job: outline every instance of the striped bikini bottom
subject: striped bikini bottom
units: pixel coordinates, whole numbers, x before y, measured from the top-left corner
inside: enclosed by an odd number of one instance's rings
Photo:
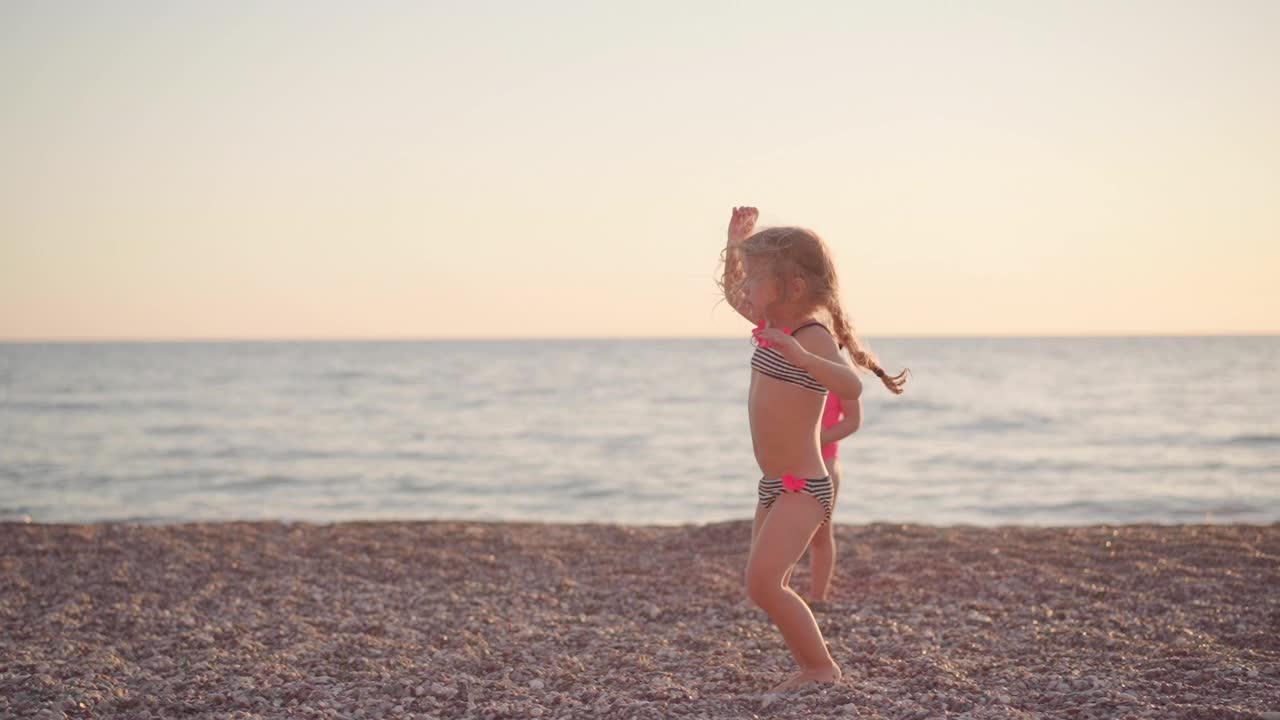
[[[810,479],[798,478],[789,474],[777,479],[767,479],[762,477],[758,486],[759,503],[764,505],[766,509],[770,508],[778,496],[784,492],[797,492],[807,494],[818,500],[825,510],[824,524],[830,520],[832,514],[834,490],[830,475],[819,479]]]

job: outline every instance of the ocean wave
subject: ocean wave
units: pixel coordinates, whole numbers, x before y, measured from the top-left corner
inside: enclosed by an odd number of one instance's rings
[[[1047,416],[1030,413],[1022,413],[1015,415],[1002,416],[990,415],[981,416],[970,421],[945,426],[944,430],[951,432],[962,432],[991,433],[1020,430],[1042,431],[1055,424],[1055,420]]]
[[[1220,441],[1221,444],[1231,446],[1263,447],[1280,446],[1280,434],[1243,434],[1228,437]]]
[[[357,380],[371,376],[366,371],[352,370],[325,371],[319,375],[317,379],[323,381],[332,381]]]
[[[306,482],[301,478],[283,475],[269,474],[254,477],[235,479],[217,484],[215,489],[222,490],[255,490],[267,488],[302,484]]]
[[[180,423],[176,424],[151,426],[144,429],[147,434],[166,436],[173,435],[186,435],[199,434],[207,429],[205,425],[192,423]]]
[[[16,411],[39,412],[89,412],[108,409],[112,406],[106,402],[60,401],[14,401],[5,404],[6,409]]]
[[[876,412],[896,413],[907,412],[949,412],[957,409],[953,405],[934,401],[895,397],[876,401]]]

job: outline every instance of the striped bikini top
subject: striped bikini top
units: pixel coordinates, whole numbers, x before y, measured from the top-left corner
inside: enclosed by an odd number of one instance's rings
[[[824,395],[828,392],[827,388],[814,379],[808,372],[791,363],[779,352],[771,348],[757,347],[751,359],[752,368],[772,378],[797,385],[804,388]],[[791,335],[806,327],[817,325],[826,330],[825,326],[818,322],[811,322],[793,330]]]

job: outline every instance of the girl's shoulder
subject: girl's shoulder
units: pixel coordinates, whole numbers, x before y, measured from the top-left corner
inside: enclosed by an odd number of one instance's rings
[[[802,324],[796,328],[791,333],[793,336],[801,330],[811,327],[820,327],[829,334],[833,334],[824,324],[816,320]]]
[[[791,332],[793,336],[800,330],[811,327],[819,327],[834,339],[835,339],[840,350],[844,350],[843,344],[840,344],[838,339],[830,329],[824,324],[818,321],[812,321],[801,325]]]

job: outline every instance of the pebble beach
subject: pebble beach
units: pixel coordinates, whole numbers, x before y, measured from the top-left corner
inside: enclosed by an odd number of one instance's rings
[[[837,525],[838,567],[830,603],[815,614],[845,677],[837,684],[782,694],[763,693],[794,669],[786,647],[764,612],[743,602],[742,575],[751,529],[747,520],[687,526],[449,522],[106,524],[0,523],[0,717],[69,718],[941,718],[1280,718],[1280,524],[1035,527]],[[810,587],[807,558],[792,577],[798,592]]]

